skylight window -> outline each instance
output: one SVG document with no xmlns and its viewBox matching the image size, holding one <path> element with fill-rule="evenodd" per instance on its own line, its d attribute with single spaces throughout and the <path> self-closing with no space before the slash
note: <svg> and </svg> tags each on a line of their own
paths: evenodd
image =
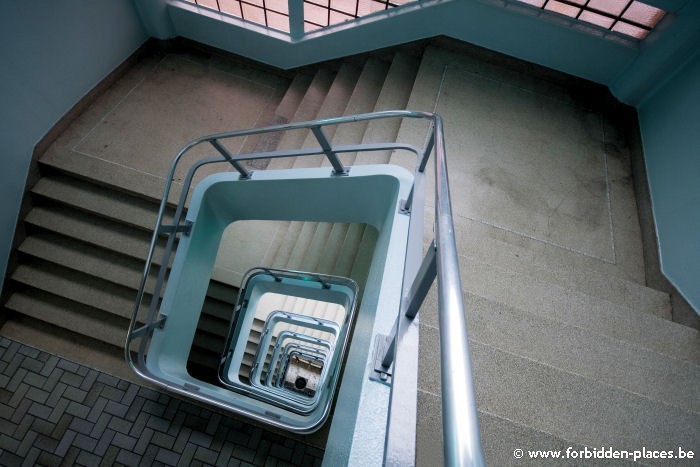
<svg viewBox="0 0 700 467">
<path fill-rule="evenodd" d="M 304 28 L 307 32 L 358 18 L 376 12 L 413 2 L 418 0 L 304 0 Z M 288 0 L 186 0 L 186 1 L 259 24 L 285 32 L 290 32 Z"/>
<path fill-rule="evenodd" d="M 525 3 L 543 10 L 547 10 L 579 20 L 612 31 L 641 40 L 645 38 L 649 33 L 665 15 L 665 11 L 642 2 L 634 0 L 515 0 L 521 3 Z"/>
</svg>

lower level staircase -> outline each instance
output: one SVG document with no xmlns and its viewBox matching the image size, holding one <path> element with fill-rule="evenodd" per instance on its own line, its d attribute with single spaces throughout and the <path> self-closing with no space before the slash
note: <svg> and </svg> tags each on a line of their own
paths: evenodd
<svg viewBox="0 0 700 467">
<path fill-rule="evenodd" d="M 138 105 L 128 105 L 148 79 L 169 77 L 165 64 L 179 63 L 203 84 L 232 94 L 247 93 L 247 99 L 260 105 L 249 112 L 256 116 L 248 127 L 390 109 L 438 110 L 446 121 L 449 169 L 471 343 L 484 452 L 490 465 L 522 465 L 531 451 L 611 447 L 620 450 L 692 450 L 700 457 L 700 343 L 697 330 L 670 321 L 669 296 L 645 286 L 638 231 L 614 231 L 618 242 L 633 245 L 612 260 L 588 255 L 477 218 L 470 200 L 456 195 L 472 178 L 469 141 L 480 137 L 470 132 L 478 120 L 491 121 L 459 93 L 489 93 L 495 85 L 500 93 L 546 114 L 553 102 L 570 106 L 571 112 L 611 118 L 598 104 L 585 104 L 567 89 L 568 79 L 540 70 L 522 72 L 529 67 L 477 49 L 446 50 L 437 46 L 419 47 L 329 63 L 282 75 L 206 52 L 170 52 L 147 57 L 89 107 L 38 160 L 40 178 L 27 194 L 31 207 L 22 222 L 25 235 L 17 249 L 17 267 L 6 276 L 2 334 L 125 378 L 132 377 L 122 360 L 122 347 L 158 208 L 165 170 L 153 174 L 152 167 L 167 167 L 172 151 L 137 156 L 110 152 L 113 139 L 97 137 L 105 133 L 124 139 L 139 137 L 129 131 L 140 122 L 159 126 L 159 114 L 135 114 Z M 205 379 L 217 367 L 240 280 L 246 268 L 256 266 L 308 270 L 354 278 L 362 286 L 376 234 L 365 225 L 306 222 L 269 222 L 262 226 L 267 233 L 248 237 L 258 263 L 215 271 L 190 358 L 190 370 Z M 439 326 L 436 301 L 432 292 L 420 312 L 417 465 L 439 465 L 441 457 Z M 400 134 L 423 144 L 425 129 L 381 121 L 328 133 L 334 144 L 392 140 Z M 278 139 L 248 139 L 240 150 L 294 149 L 312 144 L 309 135 L 300 130 Z M 374 153 L 342 156 L 344 164 L 403 163 L 400 154 Z M 624 190 L 630 161 L 610 161 L 610 190 Z M 176 116 L 183 132 L 173 135 L 175 148 L 200 134 L 185 135 L 189 122 L 202 117 L 192 108 Z M 252 170 L 325 164 L 321 158 L 307 160 L 254 162 Z M 630 205 L 614 205 L 617 214 L 638 223 L 633 197 Z M 217 109 L 205 109 L 221 127 L 208 132 L 237 129 L 217 120 Z M 170 90 L 165 80 L 162 99 L 177 99 L 177 89 Z M 535 159 L 542 155 L 526 147 L 521 157 Z M 157 158 L 159 162 L 139 165 L 139 158 Z M 517 131 L 533 132 L 523 119 Z M 525 459 L 514 457 L 515 449 L 524 449 Z M 112 121 L 135 122 L 107 128 Z M 641 458 L 638 463 L 654 465 L 659 462 Z M 613 143 L 629 150 L 622 137 Z M 429 199 L 425 217 L 433 218 Z M 494 141 L 494 154 L 503 149 Z"/>
</svg>

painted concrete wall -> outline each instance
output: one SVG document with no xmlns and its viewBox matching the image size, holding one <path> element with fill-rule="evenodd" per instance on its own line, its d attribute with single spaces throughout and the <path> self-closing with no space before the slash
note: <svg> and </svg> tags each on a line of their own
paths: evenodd
<svg viewBox="0 0 700 467">
<path fill-rule="evenodd" d="M 696 311 L 700 313 L 700 51 L 682 69 L 646 100 L 638 110 L 653 209 L 659 243 L 659 249 L 662 271 Z"/>
<path fill-rule="evenodd" d="M 24 186 L 34 146 L 58 120 L 90 90 L 148 39 L 131 0 L 63 0 L 59 2 L 50 0 L 36 0 L 31 2 L 17 1 L 3 1 L 0 19 L 0 156 L 2 163 L 0 174 L 0 280 L 3 281 Z"/>
</svg>

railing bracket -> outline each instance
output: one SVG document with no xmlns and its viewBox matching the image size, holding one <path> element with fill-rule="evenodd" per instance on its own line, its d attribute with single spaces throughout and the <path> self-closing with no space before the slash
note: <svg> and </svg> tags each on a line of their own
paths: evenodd
<svg viewBox="0 0 700 467">
<path fill-rule="evenodd" d="M 159 314 L 158 318 L 156 320 L 149 324 L 144 325 L 134 330 L 132 334 L 139 337 L 151 332 L 152 330 L 157 328 L 161 330 L 164 326 L 168 315 Z"/>
<path fill-rule="evenodd" d="M 406 199 L 402 199 L 399 203 L 399 213 L 405 215 L 410 215 L 411 211 L 411 206 L 407 203 L 410 202 Z"/>
<path fill-rule="evenodd" d="M 187 219 L 184 224 L 178 225 L 167 225 L 161 224 L 158 229 L 158 233 L 162 234 L 183 233 L 185 236 L 189 236 L 191 232 L 193 226 L 193 222 Z"/>
<path fill-rule="evenodd" d="M 370 375 L 370 380 L 376 381 L 384 384 L 391 385 L 392 381 L 393 363 L 388 367 L 381 366 L 389 347 L 393 344 L 393 338 L 389 335 L 378 334 L 375 338 L 375 342 L 373 358 L 373 371 Z"/>
</svg>

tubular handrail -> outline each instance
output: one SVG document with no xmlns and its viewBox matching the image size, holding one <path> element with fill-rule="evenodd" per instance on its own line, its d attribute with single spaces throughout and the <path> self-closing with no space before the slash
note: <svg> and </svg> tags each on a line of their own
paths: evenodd
<svg viewBox="0 0 700 467">
<path fill-rule="evenodd" d="M 475 395 L 468 342 L 466 318 L 461 290 L 461 282 L 451 207 L 442 122 L 441 117 L 435 117 L 435 174 L 436 178 L 435 193 L 436 243 L 439 317 L 440 329 L 443 436 L 443 445 L 445 465 L 485 465 L 481 448 Z"/>
<path fill-rule="evenodd" d="M 125 357 L 132 370 L 147 380 L 167 386 L 166 382 L 144 371 L 147 342 L 155 327 L 163 323 L 164 317 L 158 316 L 158 308 L 168 266 L 178 234 L 186 234 L 188 226 L 182 223 L 188 194 L 195 172 L 205 164 L 228 162 L 239 172 L 242 180 L 254 178 L 253 174 L 241 165 L 239 161 L 269 158 L 306 156 L 324 154 L 333 166 L 332 176 L 341 176 L 347 173 L 337 157 L 337 153 L 399 149 L 413 152 L 417 157 L 416 177 L 422 177 L 431 153 L 435 151 L 435 250 L 438 287 L 441 350 L 442 394 L 442 409 L 445 465 L 485 465 L 481 446 L 468 340 L 465 310 L 462 297 L 457 247 L 455 239 L 447 170 L 442 117 L 434 113 L 403 110 L 394 110 L 286 124 L 213 134 L 195 139 L 184 146 L 172 161 L 164 187 L 155 230 L 151 241 L 125 343 Z M 332 146 L 323 135 L 322 127 L 387 118 L 423 119 L 430 121 L 432 131 L 424 147 L 420 149 L 408 144 L 390 143 Z M 220 142 L 232 138 L 303 129 L 312 130 L 320 147 L 290 151 L 274 151 L 262 153 L 231 155 Z M 163 221 L 177 167 L 184 155 L 194 147 L 207 143 L 217 150 L 219 156 L 199 160 L 191 166 L 184 181 L 171 226 L 164 225 Z M 145 324 L 137 328 L 145 294 L 146 283 L 152 268 L 157 243 L 163 234 L 168 236 L 156 283 L 145 320 Z M 402 207 L 402 211 L 410 211 L 413 190 Z M 133 359 L 131 346 L 138 339 L 137 363 Z M 403 284 L 407 291 L 414 282 L 413 278 Z M 204 402 L 216 403 L 202 398 Z"/>
</svg>

